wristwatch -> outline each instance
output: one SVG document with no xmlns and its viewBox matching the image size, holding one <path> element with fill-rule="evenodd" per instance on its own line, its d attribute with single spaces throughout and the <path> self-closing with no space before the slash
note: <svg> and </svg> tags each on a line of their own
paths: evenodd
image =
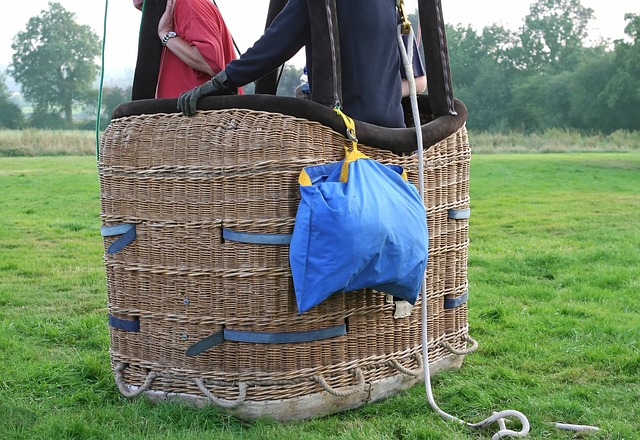
<svg viewBox="0 0 640 440">
<path fill-rule="evenodd" d="M 173 38 L 178 36 L 176 32 L 172 31 L 171 31 L 164 35 L 164 36 L 161 40 L 162 46 L 166 46 L 167 43 L 169 39 Z"/>
</svg>

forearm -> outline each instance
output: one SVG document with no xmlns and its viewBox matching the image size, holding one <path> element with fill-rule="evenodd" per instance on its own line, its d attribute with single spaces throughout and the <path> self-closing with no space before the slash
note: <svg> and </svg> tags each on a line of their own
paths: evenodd
<svg viewBox="0 0 640 440">
<path fill-rule="evenodd" d="M 205 73 L 213 77 L 216 73 L 206 61 L 200 52 L 196 47 L 189 44 L 179 36 L 174 38 L 169 39 L 166 44 L 166 48 L 175 54 L 179 59 L 192 68 Z"/>
<path fill-rule="evenodd" d="M 426 91 L 427 85 L 426 76 L 415 77 L 416 94 L 420 94 Z M 407 79 L 402 78 L 402 96 L 405 97 L 409 96 L 410 92 L 410 87 Z"/>
<path fill-rule="evenodd" d="M 282 11 L 276 17 L 264 34 L 248 49 L 237 59 L 230 62 L 225 68 L 231 81 L 237 86 L 243 86 L 260 78 L 287 61 L 292 57 L 303 47 L 310 42 L 310 34 L 309 13 L 307 7 L 307 0 L 289 0 Z"/>
</svg>

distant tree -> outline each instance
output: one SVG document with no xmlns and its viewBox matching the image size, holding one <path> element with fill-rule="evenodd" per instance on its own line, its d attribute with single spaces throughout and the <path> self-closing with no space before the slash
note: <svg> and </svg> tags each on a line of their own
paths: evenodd
<svg viewBox="0 0 640 440">
<path fill-rule="evenodd" d="M 72 123 L 74 103 L 83 103 L 95 98 L 92 84 L 98 72 L 97 58 L 100 54 L 100 40 L 89 26 L 76 23 L 75 14 L 68 11 L 59 3 L 50 2 L 48 10 L 42 11 L 40 15 L 29 19 L 26 29 L 15 36 L 12 45 L 14 52 L 9 69 L 9 73 L 21 87 L 24 98 L 34 104 L 34 113 L 40 117 L 50 114 L 62 114 L 67 123 Z"/>
<path fill-rule="evenodd" d="M 571 128 L 609 133 L 619 129 L 640 130 L 640 15 L 627 13 L 625 32 L 629 38 L 614 41 L 614 51 L 609 43 L 603 42 L 595 46 L 585 44 L 587 25 L 594 11 L 581 7 L 579 0 L 539 0 L 531 6 L 531 13 L 526 17 L 524 26 L 517 32 L 511 32 L 497 25 L 487 26 L 479 33 L 469 26 L 447 26 L 446 30 L 455 96 L 463 101 L 469 110 L 468 128 L 491 131 L 518 130 L 526 132 L 542 131 L 552 128 Z"/>
<path fill-rule="evenodd" d="M 461 88 L 465 88 L 472 87 L 479 73 L 481 59 L 487 60 L 491 57 L 482 45 L 481 38 L 470 25 L 464 26 L 460 25 L 452 26 L 447 25 L 445 28 L 447 37 L 450 66 L 454 90 Z"/>
<path fill-rule="evenodd" d="M 609 98 L 605 90 L 609 81 L 616 74 L 617 68 L 615 64 L 615 53 L 599 47 L 588 50 L 591 56 L 585 57 L 576 67 L 568 81 L 569 99 L 568 105 L 569 109 L 568 121 L 571 127 L 587 131 L 598 131 L 609 133 L 619 128 L 619 115 L 617 111 L 612 111 L 609 106 Z"/>
<path fill-rule="evenodd" d="M 454 91 L 454 95 L 465 103 L 469 111 L 469 117 L 468 126 L 476 130 L 494 130 L 505 129 L 508 120 L 507 105 L 511 97 L 511 86 L 513 73 L 509 63 L 505 61 L 504 51 L 513 44 L 513 34 L 498 25 L 485 27 L 480 35 L 470 26 L 458 25 L 454 27 L 446 26 Z"/>
<path fill-rule="evenodd" d="M 111 87 L 104 87 L 102 93 L 101 124 L 101 126 L 106 126 L 110 121 L 112 112 L 119 104 L 130 101 L 131 97 L 131 86 L 124 88 L 117 86 Z"/>
<path fill-rule="evenodd" d="M 545 83 L 541 80 L 542 74 L 528 76 L 521 79 L 514 83 L 511 89 L 511 100 L 507 103 L 507 109 L 509 121 L 508 124 L 509 128 L 519 130 L 525 132 L 533 132 L 543 130 L 543 125 L 541 121 L 544 119 L 544 112 L 547 107 L 543 90 Z"/>
<path fill-rule="evenodd" d="M 65 121 L 59 113 L 53 113 L 41 110 L 38 108 L 34 108 L 34 112 L 30 115 L 28 123 L 30 127 L 41 129 L 55 130 L 66 129 L 70 128 L 69 124 Z"/>
<path fill-rule="evenodd" d="M 633 41 L 637 43 L 640 39 L 640 15 L 632 13 L 626 13 L 624 19 L 628 22 L 625 27 L 625 32 Z"/>
<path fill-rule="evenodd" d="M 605 92 L 607 99 L 608 111 L 617 113 L 621 129 L 640 130 L 640 118 L 639 114 L 640 102 L 640 15 L 630 13 L 625 15 L 626 25 L 625 32 L 632 40 L 632 44 L 619 39 L 615 43 L 615 71 L 606 85 Z"/>
<path fill-rule="evenodd" d="M 294 91 L 297 86 L 300 85 L 300 77 L 303 73 L 303 69 L 292 66 L 294 65 L 285 64 L 284 68 L 280 76 L 279 81 L 277 95 L 284 96 L 294 96 Z"/>
<path fill-rule="evenodd" d="M 468 124 L 470 129 L 485 131 L 499 131 L 508 129 L 508 104 L 511 99 L 511 81 L 508 71 L 499 65 L 489 60 L 480 61 L 478 73 L 471 86 L 458 88 L 457 96 L 466 104 L 469 111 Z"/>
<path fill-rule="evenodd" d="M 553 68 L 557 71 L 566 69 L 577 52 L 582 48 L 587 37 L 589 21 L 593 19 L 594 9 L 583 7 L 579 0 L 538 0 L 530 6 L 530 13 L 524 18 L 524 24 L 519 32 L 519 44 L 512 52 L 511 57 L 519 68 L 532 72 Z"/>
<path fill-rule="evenodd" d="M 19 106 L 11 101 L 9 91 L 6 82 L 6 77 L 4 73 L 0 71 L 0 128 L 14 129 L 21 127 L 24 119 L 22 112 Z"/>
</svg>

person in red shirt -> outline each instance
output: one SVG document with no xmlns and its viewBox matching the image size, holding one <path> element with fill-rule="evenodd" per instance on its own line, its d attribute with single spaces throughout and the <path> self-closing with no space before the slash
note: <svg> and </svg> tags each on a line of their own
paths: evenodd
<svg viewBox="0 0 640 440">
<path fill-rule="evenodd" d="M 341 69 L 341 105 L 343 111 L 355 120 L 383 127 L 402 128 L 406 127 L 402 98 L 402 70 L 401 53 L 398 46 L 398 9 L 396 0 L 336 0 L 336 19 L 339 32 L 338 51 Z M 181 94 L 178 99 L 178 108 L 186 117 L 196 113 L 198 100 L 204 97 L 233 92 L 237 86 L 243 86 L 263 77 L 289 59 L 304 46 L 310 75 L 308 79 L 313 101 L 315 92 L 327 84 L 327 76 L 314 75 L 314 59 L 316 69 L 324 63 L 330 65 L 328 57 L 316 56 L 319 45 L 312 45 L 314 30 L 324 29 L 318 20 L 327 21 L 326 14 L 322 7 L 324 3 L 318 0 L 288 0 L 281 11 L 260 38 L 238 58 L 226 65 L 222 71 L 205 83 Z M 329 106 L 333 104 L 330 91 L 323 96 L 325 105 Z M 314 10 L 313 24 L 309 10 Z M 325 42 L 331 39 L 324 37 Z"/>
<path fill-rule="evenodd" d="M 161 57 L 155 98 L 176 98 L 183 92 L 204 83 L 224 68 L 228 62 L 237 58 L 231 35 L 217 7 L 209 0 L 167 0 L 165 10 L 159 21 L 157 32 L 163 47 Z M 134 7 L 142 9 L 143 0 L 133 0 Z"/>
</svg>

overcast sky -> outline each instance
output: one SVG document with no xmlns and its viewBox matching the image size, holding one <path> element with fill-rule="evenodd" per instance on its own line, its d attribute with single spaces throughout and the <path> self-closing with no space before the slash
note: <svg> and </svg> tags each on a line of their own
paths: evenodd
<svg viewBox="0 0 640 440">
<path fill-rule="evenodd" d="M 132 68 L 135 64 L 140 14 L 132 5 L 132 0 L 58 0 L 64 8 L 76 14 L 77 23 L 89 25 L 101 39 L 105 36 L 105 70 L 107 74 L 126 68 Z M 531 1 L 523 0 L 508 1 L 500 0 L 442 0 L 443 15 L 446 23 L 469 25 L 479 30 L 488 25 L 498 23 L 514 30 L 521 26 L 523 18 L 528 14 Z M 268 7 L 268 0 L 215 0 L 219 7 L 241 51 L 246 50 L 262 33 Z M 594 9 L 596 20 L 592 25 L 594 35 L 612 39 L 624 37 L 624 13 L 631 12 L 640 14 L 640 0 L 582 0 L 582 5 Z M 0 28 L 0 65 L 5 66 L 10 62 L 12 53 L 11 44 L 14 37 L 18 32 L 25 30 L 29 18 L 38 15 L 48 7 L 49 0 L 24 0 L 17 6 L 5 8 L 3 24 Z M 406 10 L 411 13 L 416 8 L 417 0 L 405 0 Z M 298 65 L 305 62 L 301 55 L 293 61 Z M 105 11 L 106 11 L 106 35 L 104 31 Z"/>
</svg>

